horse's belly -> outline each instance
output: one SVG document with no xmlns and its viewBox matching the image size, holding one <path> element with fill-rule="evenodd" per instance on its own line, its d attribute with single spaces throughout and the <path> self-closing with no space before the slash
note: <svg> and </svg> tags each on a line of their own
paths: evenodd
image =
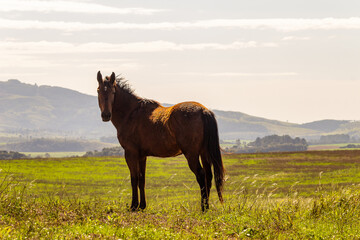
<svg viewBox="0 0 360 240">
<path fill-rule="evenodd" d="M 152 146 L 148 148 L 148 153 L 147 155 L 151 156 L 164 157 L 168 157 L 177 156 L 181 154 L 183 154 L 177 145 L 167 144 L 166 143 L 162 144 L 158 142 L 159 143 L 152 144 Z"/>
<path fill-rule="evenodd" d="M 156 153 L 148 154 L 148 156 L 163 157 L 172 157 L 177 156 L 183 153 L 180 151 L 175 151 L 177 152 L 173 151 L 175 152 L 160 152 Z"/>
</svg>

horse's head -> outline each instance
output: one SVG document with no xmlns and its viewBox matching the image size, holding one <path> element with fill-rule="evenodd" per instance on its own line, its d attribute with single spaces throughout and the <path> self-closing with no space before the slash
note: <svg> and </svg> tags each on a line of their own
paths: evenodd
<svg viewBox="0 0 360 240">
<path fill-rule="evenodd" d="M 101 116 L 103 121 L 106 122 L 110 120 L 111 120 L 112 112 L 112 108 L 114 103 L 115 93 L 115 85 L 116 87 L 115 79 L 116 77 L 114 72 L 113 71 L 110 77 L 106 76 L 104 80 L 101 75 L 100 70 L 97 75 L 97 79 L 99 84 L 99 86 L 97 90 L 98 94 L 98 101 L 101 112 Z"/>
</svg>

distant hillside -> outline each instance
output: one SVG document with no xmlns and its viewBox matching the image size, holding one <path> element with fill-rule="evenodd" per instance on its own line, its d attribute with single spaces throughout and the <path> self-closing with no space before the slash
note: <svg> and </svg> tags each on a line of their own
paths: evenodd
<svg viewBox="0 0 360 240">
<path fill-rule="evenodd" d="M 101 120 L 96 97 L 84 94 L 68 89 L 57 87 L 31 85 L 23 83 L 17 80 L 10 80 L 6 82 L 0 82 L 0 130 L 5 131 L 27 129 L 38 130 L 38 129 L 51 131 L 62 132 L 75 135 L 96 137 L 100 134 L 110 134 L 114 132 L 113 127 L 108 124 L 104 124 Z"/>
<path fill-rule="evenodd" d="M 326 132 L 332 132 L 340 128 L 341 126 L 346 124 L 350 122 L 351 121 L 342 120 L 344 121 L 334 120 L 323 120 L 319 121 L 315 121 L 310 123 L 302 124 L 301 126 L 305 128 L 312 129 L 317 131 Z"/>
<path fill-rule="evenodd" d="M 319 135 L 319 131 L 314 130 L 312 129 L 304 128 L 300 125 L 292 123 L 284 122 L 257 117 L 251 116 L 240 112 L 222 111 L 218 110 L 214 110 L 215 115 L 216 114 L 219 126 L 219 131 L 222 138 L 227 139 L 235 139 L 239 138 L 244 139 L 255 139 L 255 138 L 273 134 L 284 135 L 299 136 L 303 137 L 313 135 Z"/>
<path fill-rule="evenodd" d="M 0 83 L 0 132 L 12 132 L 17 134 L 28 131 L 39 132 L 40 136 L 46 131 L 56 134 L 89 138 L 96 138 L 112 136 L 116 136 L 114 127 L 109 123 L 103 123 L 100 117 L 100 113 L 97 102 L 97 97 L 80 93 L 76 91 L 59 87 L 44 86 L 40 86 L 22 83 L 17 80 L 10 80 Z M 223 139 L 247 139 L 252 140 L 257 137 L 261 137 L 272 134 L 311 138 L 318 138 L 322 135 L 327 134 L 348 134 L 353 137 L 360 137 L 360 122 L 329 120 L 318 121 L 304 124 L 297 124 L 266 119 L 252 116 L 239 112 L 214 110 L 218 121 L 220 136 Z"/>
<path fill-rule="evenodd" d="M 108 144 L 97 141 L 82 140 L 64 139 L 38 138 L 40 139 L 32 139 L 28 141 L 21 142 L 15 143 L 8 143 L 1 146 L 1 149 L 16 151 L 23 152 L 73 152 L 82 151 L 99 150 L 105 147 L 111 147 L 115 144 Z"/>
</svg>

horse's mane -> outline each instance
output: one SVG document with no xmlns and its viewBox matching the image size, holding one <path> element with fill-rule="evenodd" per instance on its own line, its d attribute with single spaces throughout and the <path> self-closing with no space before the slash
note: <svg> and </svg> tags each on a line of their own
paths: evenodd
<svg viewBox="0 0 360 240">
<path fill-rule="evenodd" d="M 137 96 L 134 92 L 134 91 L 126 79 L 123 77 L 116 76 L 116 77 L 115 81 L 117 86 L 124 91 L 129 94 L 134 95 L 132 96 Z M 149 99 L 139 97 L 139 102 L 141 105 L 141 106 L 149 104 L 160 105 L 157 101 Z"/>
<path fill-rule="evenodd" d="M 134 93 L 134 91 L 128 83 L 128 81 L 123 77 L 121 77 L 117 76 L 115 80 L 118 87 L 119 87 L 124 91 L 128 93 L 133 95 Z"/>
<path fill-rule="evenodd" d="M 139 102 L 142 106 L 147 105 L 152 105 L 157 106 L 161 105 L 160 103 L 156 101 L 151 99 L 141 98 Z"/>
<path fill-rule="evenodd" d="M 120 77 L 118 76 L 120 75 L 116 76 L 115 81 L 117 86 L 124 91 L 130 94 L 134 95 L 134 91 L 125 79 L 124 77 Z M 108 76 L 106 76 L 106 80 L 109 81 L 110 81 L 110 77 Z"/>
</svg>

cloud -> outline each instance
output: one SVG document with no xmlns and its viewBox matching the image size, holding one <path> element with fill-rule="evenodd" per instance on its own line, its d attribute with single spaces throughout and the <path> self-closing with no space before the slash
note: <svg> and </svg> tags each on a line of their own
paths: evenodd
<svg viewBox="0 0 360 240">
<path fill-rule="evenodd" d="M 1 4 L 0 12 L 11 12 L 15 11 L 28 12 L 61 12 L 82 13 L 103 14 L 103 13 L 126 14 L 146 15 L 150 15 L 159 12 L 166 11 L 168 10 L 160 9 L 134 8 L 119 8 L 93 3 L 84 2 L 68 1 L 54 1 L 24 0 L 9 0 L 7 1 L 2 1 Z"/>
<path fill-rule="evenodd" d="M 247 48 L 272 47 L 276 47 L 276 43 L 261 43 L 253 41 L 244 42 L 236 41 L 228 44 L 218 43 L 207 43 L 181 44 L 167 41 L 163 41 L 140 42 L 135 42 L 115 44 L 100 42 L 93 42 L 80 44 L 76 44 L 65 42 L 51 42 L 47 41 L 31 42 L 4 41 L 0 43 L 0 51 L 4 54 L 49 54 L 58 53 L 62 54 L 85 53 L 96 53 L 100 52 L 107 53 L 125 52 L 130 53 L 135 53 L 158 52 L 167 51 L 206 50 L 235 50 Z"/>
<path fill-rule="evenodd" d="M 102 57 L 94 56 L 90 58 L 87 56 L 82 55 L 75 57 L 70 54 L 60 57 L 56 52 L 56 57 L 49 57 L 48 53 L 47 55 L 42 54 L 38 55 L 33 52 L 23 51 L 5 51 L 0 47 L 1 54 L 0 59 L 0 65 L 2 69 L 0 73 L 0 77 L 4 77 L 11 78 L 11 76 L 22 77 L 38 76 L 40 71 L 50 72 L 56 69 L 65 69 L 76 66 L 76 68 L 95 69 L 99 68 L 104 69 L 121 69 L 124 71 L 140 69 L 140 65 L 136 59 L 111 57 L 106 58 Z M 57 44 L 58 48 L 61 45 Z M 23 55 L 19 52 L 23 52 Z"/>
<path fill-rule="evenodd" d="M 51 29 L 67 31 L 110 30 L 108 29 L 126 30 L 174 30 L 197 29 L 224 28 L 256 29 L 261 30 L 266 29 L 270 29 L 287 32 L 309 30 L 326 30 L 349 29 L 360 29 L 360 17 L 353 17 L 351 18 L 332 18 L 310 19 L 297 19 L 293 18 L 285 19 L 280 18 L 266 19 L 218 19 L 187 22 L 164 22 L 142 23 L 115 22 L 113 23 L 95 23 L 75 22 L 53 21 L 23 20 L 15 20 L 0 18 L 0 29 Z"/>
<path fill-rule="evenodd" d="M 272 29 L 280 31 L 290 31 L 313 30 L 321 30 L 344 29 L 360 29 L 360 18 L 356 17 L 351 18 L 329 18 L 313 19 L 291 18 L 281 18 L 259 19 L 222 19 L 212 20 L 200 21 L 194 24 L 196 26 L 205 28 L 208 27 L 228 27 L 248 29 Z"/>
<path fill-rule="evenodd" d="M 306 41 L 312 39 L 309 37 L 303 37 L 291 36 L 287 36 L 285 37 L 284 37 L 280 40 L 285 41 Z"/>
<path fill-rule="evenodd" d="M 171 75 L 180 75 L 193 76 L 212 77 L 263 77 L 282 76 L 295 76 L 299 74 L 295 72 L 275 72 L 259 73 L 255 73 L 235 72 L 221 72 L 213 73 L 193 72 L 184 72 L 182 73 L 171 73 Z"/>
</svg>

